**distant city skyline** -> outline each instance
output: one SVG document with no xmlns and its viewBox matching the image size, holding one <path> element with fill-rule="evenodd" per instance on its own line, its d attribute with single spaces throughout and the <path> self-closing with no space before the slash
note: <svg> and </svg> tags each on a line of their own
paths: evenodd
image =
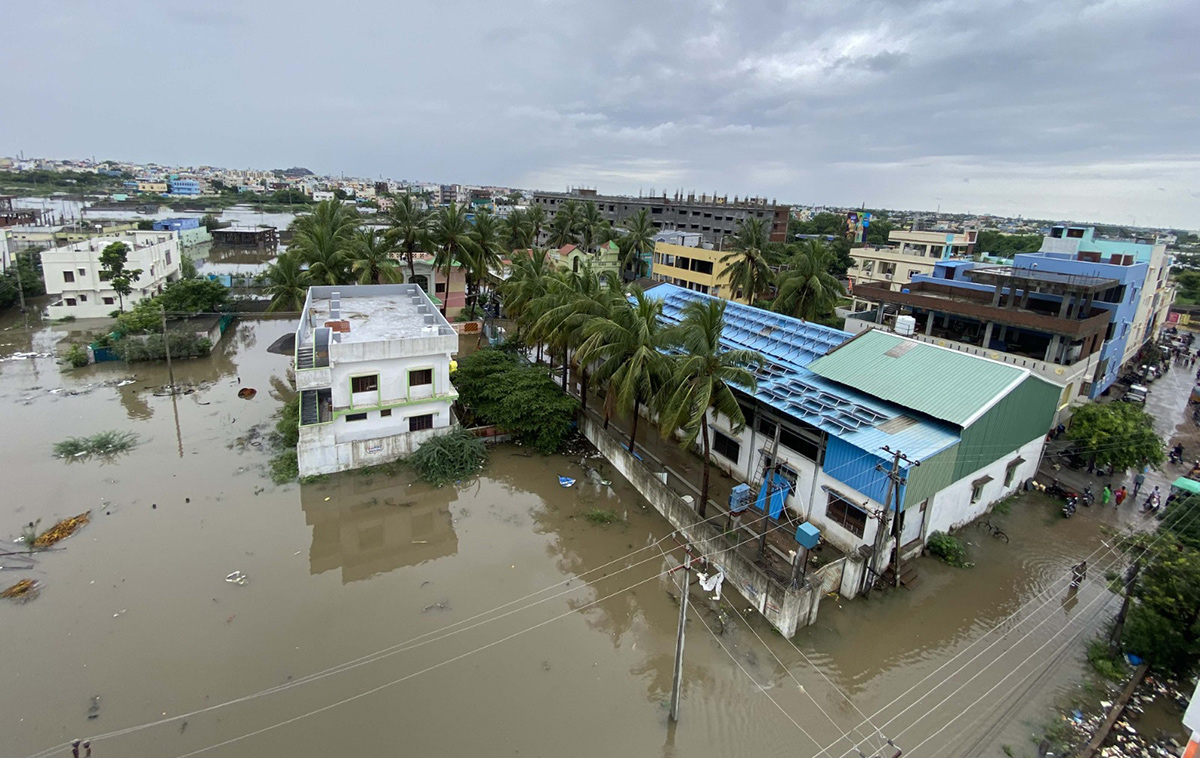
<svg viewBox="0 0 1200 758">
<path fill-rule="evenodd" d="M 302 164 L 319 173 L 418 179 L 550 190 L 587 184 L 607 193 L 637 194 L 639 188 L 763 196 L 790 203 L 923 209 L 1158 227 L 1200 228 L 1200 154 L 1192 40 L 1200 36 L 1200 20 L 1184 0 L 1071 0 L 1050 4 L 868 0 L 855 5 L 771 2 L 634 3 L 623 0 L 597 4 L 527 0 L 501 6 L 396 6 L 374 0 L 332 14 L 326 5 L 215 0 L 201 8 L 180 2 L 118 0 L 100 5 L 75 1 L 53 6 L 26 4 L 8 8 L 0 64 L 13 73 L 5 100 L 15 115 L 0 122 L 0 152 L 50 156 L 118 156 L 137 162 L 285 167 Z M 128 50 L 140 50 L 136 65 L 119 65 Z"/>
</svg>

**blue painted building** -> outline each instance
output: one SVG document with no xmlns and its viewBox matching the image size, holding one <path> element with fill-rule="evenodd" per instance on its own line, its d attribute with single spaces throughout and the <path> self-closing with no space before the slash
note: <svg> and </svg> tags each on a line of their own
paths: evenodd
<svg viewBox="0 0 1200 758">
<path fill-rule="evenodd" d="M 194 196 L 198 196 L 202 193 L 200 182 L 194 179 L 184 179 L 171 177 L 167 180 L 168 189 L 168 193 L 172 195 Z"/>
<path fill-rule="evenodd" d="M 911 283 L 897 292 L 874 286 L 856 286 L 855 297 L 879 303 L 882 307 L 847 320 L 847 328 L 854 332 L 875 325 L 893 326 L 922 340 L 1030 368 L 1062 388 L 1059 411 L 1065 411 L 1072 402 L 1094 399 L 1107 392 L 1165 321 L 1174 295 L 1168 277 L 1170 263 L 1163 244 L 1146 240 L 1113 240 L 1096 237 L 1093 227 L 1056 226 L 1050 229 L 1039 252 L 1015 255 L 1010 266 L 964 260 L 938 262 L 932 274 L 914 276 Z M 900 315 L 913 317 L 907 324 L 897 319 Z"/>
<path fill-rule="evenodd" d="M 874 547 L 881 511 L 896 511 L 896 503 L 887 501 L 888 479 L 879 471 L 892 465 L 891 451 L 899 450 L 920 466 L 901 461 L 907 481 L 898 492 L 901 554 L 918 553 L 928 535 L 966 522 L 985 512 L 989 505 L 1015 491 L 1036 469 L 1058 398 L 1058 389 L 1022 368 L 969 355 L 875 330 L 853 337 L 849 333 L 730 301 L 726 302 L 723 347 L 753 350 L 765 357 L 754 390 L 738 392 L 746 426 L 735 431 L 727 418 L 709 416 L 713 463 L 752 485 L 765 480 L 765 471 L 774 466 L 792 484 L 786 506 L 798 519 L 816 524 L 831 543 L 848 552 L 863 546 Z M 669 284 L 657 284 L 646 291 L 647 296 L 662 301 L 664 321 L 677 324 L 686 304 L 709 296 Z M 964 388 L 954 393 L 930 391 L 930 377 Z M 876 568 L 882 572 L 892 552 L 880 554 Z"/>
<path fill-rule="evenodd" d="M 177 231 L 198 228 L 200 224 L 199 218 L 177 217 L 158 220 L 153 222 L 152 228 L 157 231 Z"/>
</svg>

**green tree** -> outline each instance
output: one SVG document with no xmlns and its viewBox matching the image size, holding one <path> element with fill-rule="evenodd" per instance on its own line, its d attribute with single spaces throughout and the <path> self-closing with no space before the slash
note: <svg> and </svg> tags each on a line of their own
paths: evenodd
<svg viewBox="0 0 1200 758">
<path fill-rule="evenodd" d="M 765 249 L 768 241 L 767 220 L 746 218 L 740 221 L 735 235 L 727 241 L 732 250 L 719 260 L 725 267 L 722 273 L 722 278 L 732 288 L 734 296 L 746 297 L 750 305 L 754 305 L 756 298 L 768 292 L 772 277 L 772 272 L 766 258 Z"/>
<path fill-rule="evenodd" d="M 410 194 L 404 194 L 399 198 L 389 214 L 390 231 L 400 245 L 409 269 L 409 279 L 415 276 L 414 255 L 427 231 L 430 215 L 428 211 L 423 210 L 414 196 Z"/>
<path fill-rule="evenodd" d="M 619 239 L 622 269 L 633 272 L 633 278 L 640 278 L 646 275 L 646 261 L 652 253 L 654 248 L 653 238 L 657 231 L 652 222 L 648 210 L 642 207 L 637 214 L 627 219 L 623 224 L 624 234 Z"/>
<path fill-rule="evenodd" d="M 833 256 L 828 246 L 818 239 L 810 239 L 794 250 L 786 266 L 777 276 L 776 285 L 778 293 L 773 305 L 774 310 L 804 320 L 816 320 L 831 313 L 838 299 L 846 295 L 846 287 L 829 270 Z"/>
<path fill-rule="evenodd" d="M 267 312 L 299 312 L 303 307 L 307 296 L 307 292 L 312 283 L 309 273 L 304 269 L 298 256 L 290 252 L 285 252 L 277 257 L 276 261 L 266 271 L 267 286 L 266 293 L 272 298 Z"/>
<path fill-rule="evenodd" d="M 168 284 L 162 293 L 154 299 L 158 306 L 170 314 L 212 313 L 223 309 L 228 302 L 229 290 L 218 282 L 205 279 L 181 279 Z"/>
<path fill-rule="evenodd" d="M 99 278 L 103 281 L 108 281 L 118 296 L 119 310 L 123 311 L 123 297 L 131 294 L 133 284 L 143 274 L 143 269 L 127 268 L 129 247 L 121 242 L 113 242 L 104 249 L 99 257 L 100 267 Z"/>
<path fill-rule="evenodd" d="M 668 341 L 666 330 L 662 323 L 662 302 L 648 297 L 635 287 L 632 292 L 632 303 L 618 303 L 607 316 L 592 319 L 583 329 L 578 361 L 594 366 L 594 375 L 599 385 L 606 388 L 604 414 L 606 421 L 614 413 L 632 413 L 629 443 L 630 452 L 636 452 L 636 437 L 640 410 L 643 404 L 655 398 L 671 372 L 671 361 L 666 352 Z"/>
<path fill-rule="evenodd" d="M 570 434 L 578 405 L 574 399 L 562 393 L 553 381 L 546 367 L 529 365 L 513 354 L 491 348 L 484 348 L 460 359 L 458 369 L 452 376 L 460 401 L 478 422 L 495 424 L 519 441 L 547 454 L 557 452 Z"/>
<path fill-rule="evenodd" d="M 682 321 L 668 332 L 668 341 L 681 350 L 660 405 L 660 432 L 665 440 L 677 431 L 682 431 L 681 443 L 689 447 L 700 437 L 703 453 L 703 474 L 697 514 L 704 519 L 708 502 L 710 471 L 710 439 L 708 417 L 711 408 L 715 418 L 725 415 L 735 435 L 744 427 L 745 419 L 733 391 L 735 386 L 753 394 L 757 387 L 753 369 L 763 363 L 763 357 L 752 350 L 727 350 L 719 341 L 723 330 L 726 301 L 710 298 L 688 302 L 684 307 Z"/>
<path fill-rule="evenodd" d="M 163 308 L 156 298 L 145 298 L 134 305 L 130 311 L 121 313 L 117 319 L 117 330 L 124 334 L 147 334 L 160 332 L 162 326 Z"/>
<path fill-rule="evenodd" d="M 387 234 L 374 229 L 361 229 L 356 231 L 349 244 L 346 255 L 352 272 L 356 273 L 358 284 L 374 284 L 397 283 L 403 279 L 398 262 L 392 255 L 398 250 L 394 238 Z"/>
<path fill-rule="evenodd" d="M 288 251 L 298 254 L 302 260 L 308 264 L 310 275 L 314 281 L 329 285 L 348 284 L 353 280 L 350 274 L 347 253 L 351 240 L 360 220 L 357 210 L 336 200 L 318 202 L 311 213 L 299 216 L 291 223 L 295 235 Z"/>
<path fill-rule="evenodd" d="M 7 308 L 18 303 L 22 292 L 25 298 L 35 297 L 45 294 L 44 283 L 40 268 L 40 256 L 35 252 L 17 252 L 13 254 L 15 263 L 0 275 L 0 309 Z"/>
<path fill-rule="evenodd" d="M 567 201 L 554 216 L 551 223 L 548 243 L 553 247 L 559 248 L 579 242 L 580 213 L 577 204 L 573 201 Z"/>
<path fill-rule="evenodd" d="M 1140 550 L 1145 550 L 1142 570 L 1133 592 L 1134 601 L 1130 606 L 1123 637 L 1124 648 L 1145 658 L 1155 669 L 1180 677 L 1187 677 L 1196 670 L 1200 651 L 1200 554 L 1197 550 L 1168 542 L 1164 544 L 1142 538 Z"/>
<path fill-rule="evenodd" d="M 1005 234 L 994 230 L 980 230 L 977 236 L 975 246 L 976 252 L 989 254 L 1004 258 L 1010 258 L 1019 253 L 1034 252 L 1040 250 L 1044 238 L 1040 234 L 1024 235 Z"/>
<path fill-rule="evenodd" d="M 1077 410 L 1071 420 L 1067 436 L 1085 450 L 1090 451 L 1098 466 L 1111 466 L 1118 470 L 1160 465 L 1165 458 L 1162 441 L 1153 430 L 1153 418 L 1140 407 L 1132 403 L 1116 402 L 1087 404 Z"/>
<path fill-rule="evenodd" d="M 518 209 L 510 212 L 499 224 L 499 234 L 505 250 L 509 252 L 520 249 L 528 249 L 532 244 L 532 228 L 526 212 Z"/>
<path fill-rule="evenodd" d="M 582 247 L 587 252 L 594 252 L 596 244 L 600 239 L 606 222 L 596 202 L 589 200 L 583 206 L 579 218 L 579 234 Z"/>
<path fill-rule="evenodd" d="M 516 320 L 518 327 L 518 336 L 522 335 L 531 323 L 536 320 L 534 304 L 547 293 L 554 268 L 545 250 L 536 248 L 528 252 L 519 252 L 515 255 L 509 279 L 500 286 L 500 293 L 508 316 Z M 541 357 L 541 344 L 538 342 L 538 362 Z"/>
<path fill-rule="evenodd" d="M 436 249 L 433 262 L 434 271 L 440 268 L 444 274 L 446 285 L 441 304 L 441 312 L 445 317 L 450 291 L 450 278 L 454 266 L 465 266 L 474 251 L 474 242 L 472 238 L 472 227 L 464 210 L 453 201 L 449 206 L 440 208 L 434 217 L 427 236 Z"/>
<path fill-rule="evenodd" d="M 528 224 L 532 231 L 530 247 L 539 246 L 540 236 L 546 224 L 546 214 L 544 208 L 538 205 L 533 205 L 525 211 Z"/>
<path fill-rule="evenodd" d="M 215 229 L 221 228 L 221 224 L 216 215 L 209 213 L 211 214 L 205 214 L 201 219 L 201 225 L 204 226 L 207 231 L 211 233 Z"/>
</svg>

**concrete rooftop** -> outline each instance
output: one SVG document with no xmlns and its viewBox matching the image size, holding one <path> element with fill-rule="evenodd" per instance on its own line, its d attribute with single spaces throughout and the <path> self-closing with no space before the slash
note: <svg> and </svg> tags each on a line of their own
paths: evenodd
<svg viewBox="0 0 1200 758">
<path fill-rule="evenodd" d="M 340 320 L 349 321 L 349 331 L 341 334 L 341 344 L 389 341 L 441 335 L 452 333 L 452 329 L 422 291 L 414 285 L 357 285 L 337 287 L 314 287 L 310 289 L 306 320 L 310 329 L 324 326 L 326 322 Z M 331 294 L 340 291 L 340 309 L 336 318 L 331 312 Z"/>
</svg>

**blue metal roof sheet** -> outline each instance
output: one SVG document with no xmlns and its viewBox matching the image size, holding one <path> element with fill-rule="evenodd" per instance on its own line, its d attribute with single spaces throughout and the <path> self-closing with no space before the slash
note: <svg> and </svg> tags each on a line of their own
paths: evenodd
<svg viewBox="0 0 1200 758">
<path fill-rule="evenodd" d="M 912 458 L 920 461 L 959 442 L 959 432 L 952 426 L 900 405 L 884 401 L 818 375 L 806 368 L 809 364 L 850 339 L 851 333 L 726 300 L 725 325 L 721 340 L 727 347 L 753 350 L 763 355 L 767 362 L 758 372 L 757 399 L 781 413 L 805 422 L 867 453 L 880 456 L 883 445 L 902 450 Z M 648 289 L 645 295 L 663 301 L 663 318 L 670 323 L 678 323 L 687 302 L 707 299 L 711 296 L 663 283 Z M 879 429 L 885 422 L 905 416 L 913 421 L 889 432 Z"/>
</svg>

